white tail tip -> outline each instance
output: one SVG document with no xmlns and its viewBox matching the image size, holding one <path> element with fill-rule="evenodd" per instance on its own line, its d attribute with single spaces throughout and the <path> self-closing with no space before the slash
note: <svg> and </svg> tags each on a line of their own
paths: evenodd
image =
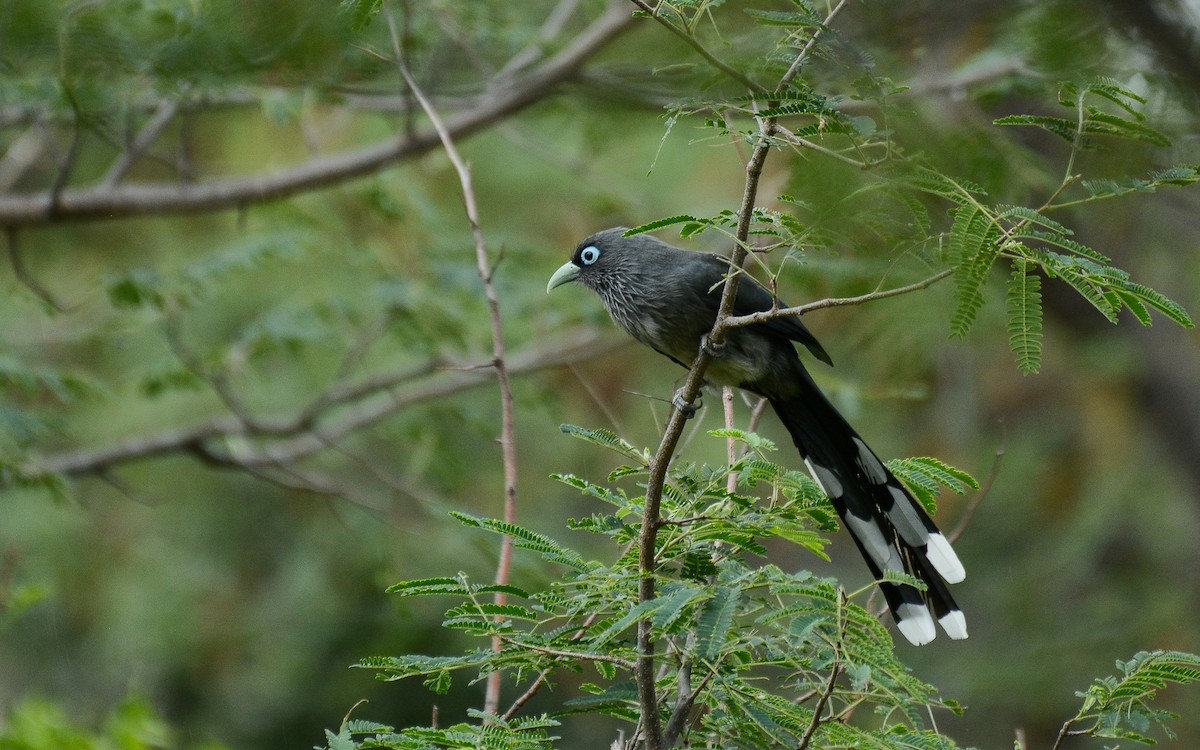
<svg viewBox="0 0 1200 750">
<path fill-rule="evenodd" d="M 896 613 L 897 627 L 907 640 L 914 645 L 923 645 L 933 640 L 936 636 L 936 628 L 932 617 L 925 606 L 907 603 L 900 606 Z"/>
<path fill-rule="evenodd" d="M 931 532 L 926 547 L 926 557 L 947 583 L 959 583 L 965 579 L 965 570 L 947 539 L 940 532 Z"/>
<path fill-rule="evenodd" d="M 954 610 L 940 618 L 939 621 L 943 629 L 951 639 L 962 640 L 968 637 L 965 618 L 961 611 Z"/>
</svg>

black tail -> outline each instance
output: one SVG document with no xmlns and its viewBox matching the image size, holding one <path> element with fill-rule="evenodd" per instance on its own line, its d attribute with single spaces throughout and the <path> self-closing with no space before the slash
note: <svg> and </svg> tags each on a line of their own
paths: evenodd
<svg viewBox="0 0 1200 750">
<path fill-rule="evenodd" d="M 881 579 L 883 570 L 903 571 L 925 583 L 927 590 L 923 592 L 907 584 L 881 583 L 882 592 L 902 634 L 916 646 L 936 638 L 935 617 L 951 639 L 967 638 L 965 618 L 949 592 L 946 583 L 958 583 L 966 574 L 951 546 L 920 505 L 843 418 L 804 371 L 798 392 L 785 398 L 766 394 L 817 482 L 822 486 L 859 548 L 873 575 Z"/>
</svg>

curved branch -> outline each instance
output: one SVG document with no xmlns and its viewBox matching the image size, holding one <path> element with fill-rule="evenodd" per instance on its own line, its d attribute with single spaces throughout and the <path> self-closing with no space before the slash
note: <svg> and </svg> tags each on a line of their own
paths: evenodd
<svg viewBox="0 0 1200 750">
<path fill-rule="evenodd" d="M 430 131 L 388 139 L 379 143 L 312 160 L 304 164 L 271 174 L 213 179 L 195 183 L 156 183 L 144 182 L 49 190 L 31 194 L 0 196 L 0 226 L 43 226 L 54 222 L 106 220 L 148 214 L 207 212 L 281 199 L 306 191 L 322 188 L 383 169 L 395 162 L 419 156 L 441 145 L 437 133 Z M 453 138 L 461 138 L 513 114 L 545 98 L 561 84 L 574 78 L 584 62 L 617 36 L 633 19 L 623 4 L 612 0 L 604 14 L 582 31 L 571 43 L 527 74 L 497 83 L 457 115 L 446 119 L 446 129 Z"/>
<path fill-rule="evenodd" d="M 294 418 L 275 421 L 259 421 L 251 425 L 236 415 L 221 416 L 197 425 L 129 438 L 94 449 L 71 449 L 34 458 L 22 473 L 29 478 L 53 474 L 69 477 L 95 476 L 125 463 L 164 456 L 189 453 L 212 465 L 239 468 L 249 468 L 295 461 L 325 449 L 348 434 L 375 423 L 413 405 L 495 382 L 491 365 L 431 373 L 428 367 L 380 376 L 354 385 L 334 383 L 313 403 L 322 405 L 319 413 L 306 406 Z M 618 339 L 585 334 L 554 346 L 530 348 L 508 357 L 509 374 L 522 374 L 591 358 L 622 344 Z M 229 448 L 248 439 L 261 441 L 259 445 Z"/>
<path fill-rule="evenodd" d="M 797 306 L 776 309 L 743 315 L 726 317 L 721 320 L 721 329 L 741 327 L 765 322 L 782 317 L 799 316 L 812 311 L 831 307 L 856 305 L 900 295 L 924 289 L 952 275 L 954 269 L 946 269 L 923 280 L 904 286 L 872 292 L 852 297 L 828 298 Z"/>
</svg>

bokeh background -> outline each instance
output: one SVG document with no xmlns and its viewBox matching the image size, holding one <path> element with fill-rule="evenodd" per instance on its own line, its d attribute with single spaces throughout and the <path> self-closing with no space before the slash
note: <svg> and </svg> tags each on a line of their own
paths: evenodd
<svg viewBox="0 0 1200 750">
<path fill-rule="evenodd" d="M 417 684 L 382 683 L 352 665 L 364 656 L 459 651 L 433 603 L 390 600 L 383 590 L 397 580 L 464 572 L 485 581 L 495 570 L 495 539 L 462 529 L 446 512 L 500 515 L 499 392 L 481 367 L 492 357 L 487 314 L 456 176 L 441 150 L 427 146 L 273 195 L 187 205 L 188 186 L 266 178 L 429 130 L 400 85 L 384 16 L 362 19 L 336 3 L 0 0 L 0 206 L 11 262 L 0 268 L 0 479 L 0 728 L 12 747 L 78 746 L 130 730 L 151 746 L 312 747 L 362 698 L 356 714 L 400 725 L 459 718 L 480 700 L 477 685 L 435 697 Z M 1046 281 L 1046 353 L 1040 374 L 1021 376 L 1008 349 L 999 276 L 968 339 L 949 340 L 950 285 L 867 305 L 812 313 L 807 320 L 838 366 L 814 368 L 817 379 L 883 456 L 934 455 L 987 481 L 988 491 L 956 546 L 970 574 L 956 592 L 970 620 L 971 639 L 902 650 L 919 675 L 968 708 L 937 723 L 965 746 L 1008 747 L 1021 731 L 1033 747 L 1048 746 L 1090 682 L 1143 648 L 1200 649 L 1200 338 L 1160 317 L 1150 329 L 1128 318 L 1115 327 L 1061 286 Z M 668 107 L 723 85 L 684 45 L 647 20 L 626 24 L 558 81 L 457 139 L 472 167 L 515 376 L 520 523 L 603 557 L 613 553 L 565 526 L 592 506 L 548 475 L 558 471 L 603 478 L 613 458 L 558 431 L 561 422 L 611 428 L 636 444 L 656 445 L 675 366 L 620 339 L 595 299 L 575 287 L 544 295 L 545 281 L 585 234 L 608 226 L 736 208 L 743 184 L 739 147 L 695 116 L 670 119 Z M 845 69 L 856 65 L 909 87 L 890 126 L 903 149 L 984 187 L 993 200 L 1040 203 L 1065 170 L 1066 144 L 1042 133 L 991 125 L 1006 113 L 1054 113 L 1057 81 L 1104 74 L 1146 95 L 1148 121 L 1171 136 L 1171 147 L 1124 146 L 1080 158 L 1076 171 L 1111 179 L 1199 161 L 1200 17 L 1192 1 L 851 2 L 835 26 L 844 45 L 805 74 L 829 93 L 849 93 Z M 613 12 L 604 2 L 425 1 L 386 5 L 399 24 L 414 75 L 448 119 L 477 112 Z M 831 241 L 808 248 L 783 276 L 789 301 L 855 294 L 929 275 L 920 257 L 856 226 L 870 206 L 852 196 L 863 176 L 831 159 L 788 153 L 769 157 L 761 203 L 785 193 L 811 203 Z M 1086 242 L 1193 312 L 1200 311 L 1200 191 L 1182 186 L 1082 207 L 1064 217 Z M 753 70 L 757 28 L 741 10 L 788 3 L 714 3 L 706 37 L 724 58 Z M 1161 704 L 1181 714 L 1179 748 L 1200 746 L 1200 694 L 1174 687 Z M 142 202 L 73 215 L 71 190 L 102 196 L 131 187 Z M 867 581 L 852 544 L 839 534 L 832 569 L 852 588 Z M 608 744 L 582 719 L 563 726 L 564 747 Z M 686 445 L 687 459 L 722 461 L 723 444 L 701 434 Z M 513 579 L 533 587 L 553 574 L 518 553 Z M 331 384 L 378 384 L 363 400 L 329 401 Z M 957 525 L 972 496 L 942 501 L 942 524 Z M 825 564 L 781 546 L 771 560 L 791 567 Z M 724 251 L 719 235 L 703 235 L 688 246 Z M 570 693 L 566 684 L 534 706 L 547 710 Z M 701 425 L 721 424 L 713 395 Z M 184 207 L 154 207 L 174 189 Z M 28 196 L 48 196 L 49 203 L 22 211 Z M 761 431 L 788 444 L 771 419 Z"/>
</svg>

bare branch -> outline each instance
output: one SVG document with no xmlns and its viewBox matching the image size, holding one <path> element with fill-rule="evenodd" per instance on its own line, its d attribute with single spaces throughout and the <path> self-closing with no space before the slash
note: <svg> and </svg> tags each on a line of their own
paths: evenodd
<svg viewBox="0 0 1200 750">
<path fill-rule="evenodd" d="M 831 667 L 827 682 L 813 710 L 812 720 L 806 728 L 797 746 L 797 750 L 807 750 L 816 730 L 822 722 L 821 715 L 832 694 L 835 684 L 842 670 L 842 663 L 838 661 Z"/>
<path fill-rule="evenodd" d="M 25 264 L 22 250 L 19 243 L 18 230 L 12 226 L 5 226 L 5 232 L 9 254 L 10 263 L 15 277 L 35 295 L 56 312 L 65 313 L 75 309 L 76 305 L 67 305 L 63 303 L 31 273 Z"/>
<path fill-rule="evenodd" d="M 180 107 L 182 98 L 186 93 L 186 85 L 178 98 L 161 100 L 156 109 L 144 127 L 122 151 L 101 180 L 101 187 L 110 189 L 122 180 L 138 159 L 154 142 L 166 127 L 174 118 Z"/>
<path fill-rule="evenodd" d="M 1005 450 L 1003 441 L 995 450 L 991 467 L 979 490 L 974 495 L 960 516 L 954 528 L 948 533 L 947 538 L 949 542 L 954 543 L 964 533 L 984 499 L 988 496 L 1000 471 Z"/>
<path fill-rule="evenodd" d="M 497 78 L 510 75 L 528 66 L 544 51 L 545 46 L 556 37 L 577 9 L 579 0 L 560 0 L 528 45 L 510 59 L 497 73 Z"/>
<path fill-rule="evenodd" d="M 511 383 L 506 362 L 506 351 L 498 297 L 493 282 L 494 271 L 482 231 L 470 168 L 457 149 L 451 135 L 437 112 L 421 90 L 404 62 L 400 39 L 393 15 L 388 8 L 387 18 L 398 69 L 408 88 L 432 124 L 459 178 L 465 211 L 473 236 L 478 273 L 483 285 L 488 311 L 493 347 L 492 362 L 500 392 L 501 408 L 501 445 L 504 476 L 503 521 L 513 525 L 516 521 L 517 471 L 515 413 Z M 509 581 L 513 546 L 511 537 L 502 534 L 495 583 L 501 585 Z M 488 677 L 483 711 L 492 715 L 499 709 L 501 672 L 493 672 Z M 507 594 L 498 590 L 493 597 L 498 606 L 507 602 Z M 502 645 L 498 635 L 493 640 L 493 650 L 500 651 Z"/>
<path fill-rule="evenodd" d="M 688 31 L 677 26 L 659 12 L 661 2 L 653 6 L 644 0 L 630 0 L 633 4 L 691 47 L 710 64 L 752 92 L 766 92 L 763 88 L 740 72 L 722 61 L 710 52 Z M 786 85 L 786 80 L 780 84 Z"/>
<path fill-rule="evenodd" d="M 327 448 L 330 443 L 414 405 L 494 382 L 490 367 L 438 371 L 428 378 L 415 378 L 415 374 L 424 372 L 424 366 L 416 370 L 380 376 L 364 382 L 358 387 L 339 384 L 330 387 L 336 396 L 319 400 L 326 406 L 317 414 L 304 410 L 295 418 L 270 421 L 262 420 L 253 428 L 234 416 L 222 416 L 198 425 L 129 438 L 93 449 L 72 449 L 32 459 L 28 475 L 60 474 L 69 477 L 89 476 L 124 463 L 188 452 L 205 462 L 238 467 L 273 465 L 302 458 Z M 519 351 L 508 358 L 509 373 L 515 375 L 559 366 L 600 355 L 624 343 L 615 338 L 601 338 L 590 332 L 555 344 Z M 235 451 L 228 444 L 250 439 L 263 443 L 257 447 L 247 446 Z M 326 419 L 327 425 L 313 424 Z"/>
<path fill-rule="evenodd" d="M 0 196 L 0 225 L 39 226 L 54 222 L 107 220 L 146 214 L 191 213 L 213 211 L 281 199 L 301 192 L 318 189 L 381 170 L 401 160 L 412 159 L 438 147 L 440 140 L 435 132 L 421 132 L 410 138 L 404 134 L 375 144 L 314 159 L 295 167 L 270 174 L 212 179 L 194 183 L 158 182 L 123 183 L 111 188 L 101 185 Z M 561 84 L 574 78 L 585 61 L 622 32 L 632 19 L 624 4 L 612 0 L 604 13 L 557 53 L 526 74 L 495 84 L 445 123 L 447 132 L 455 139 L 466 137 L 545 98 Z"/>
<path fill-rule="evenodd" d="M 877 291 L 853 297 L 837 298 L 827 298 L 802 305 L 725 318 L 720 324 L 725 328 L 736 328 L 765 322 L 782 317 L 799 316 L 812 311 L 831 307 L 863 304 L 924 289 L 948 277 L 953 273 L 953 269 L 946 269 L 918 282 L 895 288 Z"/>
</svg>

